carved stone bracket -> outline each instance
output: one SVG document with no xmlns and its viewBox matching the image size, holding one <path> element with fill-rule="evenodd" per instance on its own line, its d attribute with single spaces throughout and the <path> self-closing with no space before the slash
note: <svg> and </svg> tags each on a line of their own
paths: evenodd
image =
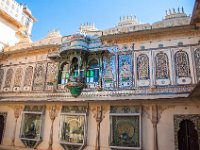
<svg viewBox="0 0 200 150">
<path fill-rule="evenodd" d="M 153 104 L 151 105 L 143 105 L 143 111 L 147 116 L 147 118 L 151 120 L 152 123 L 158 123 L 160 119 L 162 114 L 166 109 L 173 108 L 176 106 L 174 105 L 159 105 Z"/>
</svg>

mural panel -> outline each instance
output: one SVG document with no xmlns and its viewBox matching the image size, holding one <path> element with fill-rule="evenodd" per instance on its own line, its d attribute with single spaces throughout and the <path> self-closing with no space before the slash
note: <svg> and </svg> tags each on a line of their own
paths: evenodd
<svg viewBox="0 0 200 150">
<path fill-rule="evenodd" d="M 194 53 L 195 63 L 196 68 L 196 72 L 198 80 L 200 80 L 200 48 L 198 49 L 196 49 Z"/>
<path fill-rule="evenodd" d="M 16 70 L 14 82 L 14 87 L 20 87 L 21 85 L 22 78 L 23 70 L 22 68 L 19 68 Z"/>
<path fill-rule="evenodd" d="M 45 77 L 46 69 L 46 65 L 44 64 L 37 64 L 35 70 L 34 79 L 33 90 L 43 90 L 44 89 Z"/>
<path fill-rule="evenodd" d="M 0 69 L 0 90 L 3 82 L 4 72 L 4 70 L 3 69 Z"/>
<path fill-rule="evenodd" d="M 133 71 L 132 67 L 133 69 L 132 62 L 132 55 L 120 55 L 119 58 L 119 87 L 121 88 L 132 87 L 132 83 L 133 81 L 132 76 L 133 72 L 132 69 Z"/>
<path fill-rule="evenodd" d="M 11 86 L 11 84 L 13 76 L 13 69 L 8 69 L 7 71 L 5 83 L 5 88 L 10 88 Z"/>
<path fill-rule="evenodd" d="M 24 82 L 24 86 L 31 86 L 33 74 L 33 67 L 32 66 L 28 66 L 25 71 L 25 77 Z"/>
<path fill-rule="evenodd" d="M 116 67 L 116 56 L 104 56 L 103 61 L 103 87 L 106 88 L 114 88 L 116 85 L 116 69 L 115 71 Z"/>
</svg>

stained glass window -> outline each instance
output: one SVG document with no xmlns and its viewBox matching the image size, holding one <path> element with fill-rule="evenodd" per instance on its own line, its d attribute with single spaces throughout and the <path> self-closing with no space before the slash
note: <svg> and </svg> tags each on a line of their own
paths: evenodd
<svg viewBox="0 0 200 150">
<path fill-rule="evenodd" d="M 175 55 L 175 59 L 176 73 L 177 77 L 188 77 L 190 76 L 190 72 L 189 61 L 188 54 L 186 52 L 182 51 L 178 51 Z"/>
<path fill-rule="evenodd" d="M 140 54 L 137 58 L 137 76 L 138 80 L 146 80 L 150 78 L 149 75 L 149 59 L 147 55 L 145 54 Z"/>
<path fill-rule="evenodd" d="M 28 147 L 33 148 L 41 141 L 42 135 L 42 131 L 41 133 L 42 127 L 42 120 L 44 108 L 44 106 L 34 106 L 30 105 L 32 106 L 25 106 L 23 113 L 22 126 L 21 131 L 20 138 L 24 144 Z"/>
<path fill-rule="evenodd" d="M 98 61 L 96 59 L 92 59 L 89 63 L 89 68 L 87 70 L 86 74 L 86 78 L 88 83 L 97 82 L 98 82 L 99 78 L 99 68 Z"/>
<path fill-rule="evenodd" d="M 62 73 L 61 78 L 61 84 L 66 84 L 68 82 L 69 78 L 69 64 L 68 63 L 64 63 L 61 67 L 61 75 Z"/>
<path fill-rule="evenodd" d="M 61 130 L 60 142 L 64 149 L 69 149 L 78 150 L 86 144 L 85 141 L 86 143 L 86 123 L 87 125 L 86 118 L 86 111 L 87 111 L 85 106 L 63 106 L 62 108 L 62 112 L 61 114 L 62 118 L 61 122 L 62 126 L 60 132 Z"/>
<path fill-rule="evenodd" d="M 110 114 L 111 125 L 110 128 L 110 145 L 111 149 L 131 149 L 140 148 L 141 146 L 141 134 L 140 130 L 141 122 L 141 108 L 138 106 L 129 107 L 127 106 L 119 106 L 121 107 L 116 106 L 112 107 L 111 105 Z"/>
<path fill-rule="evenodd" d="M 166 53 L 161 52 L 157 54 L 155 58 L 156 68 L 156 79 L 168 79 L 169 77 L 169 64 L 168 57 Z"/>
<path fill-rule="evenodd" d="M 199 80 L 200 78 L 200 49 L 196 49 L 194 53 L 195 62 L 196 68 L 196 73 Z"/>
</svg>

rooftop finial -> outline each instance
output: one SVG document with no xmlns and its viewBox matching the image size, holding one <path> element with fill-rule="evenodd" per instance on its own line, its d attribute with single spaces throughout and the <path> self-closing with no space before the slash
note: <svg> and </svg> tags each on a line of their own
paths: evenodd
<svg viewBox="0 0 200 150">
<path fill-rule="evenodd" d="M 178 8 L 178 13 L 180 13 L 180 8 Z"/>
<path fill-rule="evenodd" d="M 169 11 L 169 15 L 173 14 L 172 13 L 170 8 Z"/>
<path fill-rule="evenodd" d="M 182 13 L 184 13 L 184 8 L 182 6 Z"/>
<path fill-rule="evenodd" d="M 176 12 L 174 8 L 173 9 L 173 14 L 176 14 Z"/>
<path fill-rule="evenodd" d="M 167 9 L 166 11 L 166 17 L 168 14 Z"/>
<path fill-rule="evenodd" d="M 122 19 L 122 18 L 120 15 L 120 23 Z"/>
</svg>

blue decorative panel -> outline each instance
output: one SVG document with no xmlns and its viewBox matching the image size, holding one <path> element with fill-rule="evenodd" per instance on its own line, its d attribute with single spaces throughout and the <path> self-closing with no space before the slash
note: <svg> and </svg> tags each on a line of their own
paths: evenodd
<svg viewBox="0 0 200 150">
<path fill-rule="evenodd" d="M 107 56 L 106 58 L 106 55 L 103 59 L 103 88 L 114 88 L 116 85 L 116 56 L 112 55 L 114 56 Z"/>
<path fill-rule="evenodd" d="M 121 88 L 132 87 L 132 81 L 133 83 L 132 76 L 133 73 L 132 68 L 133 68 L 132 63 L 132 56 L 130 55 L 120 55 L 119 58 L 119 87 Z"/>
</svg>

